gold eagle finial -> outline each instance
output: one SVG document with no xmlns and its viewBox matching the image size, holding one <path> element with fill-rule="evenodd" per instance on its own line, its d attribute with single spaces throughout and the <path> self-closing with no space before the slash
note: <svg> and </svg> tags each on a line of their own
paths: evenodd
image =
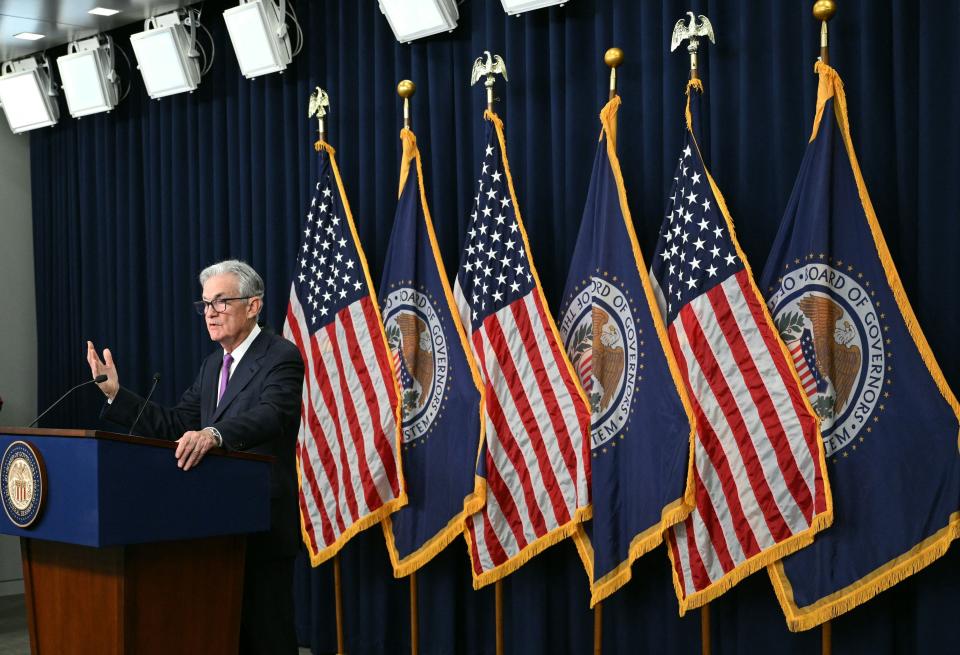
<svg viewBox="0 0 960 655">
<path fill-rule="evenodd" d="M 308 118 L 312 118 L 315 116 L 320 119 L 324 118 L 330 105 L 329 101 L 329 97 L 326 91 L 317 85 L 315 90 L 310 96 L 308 106 Z"/>
<path fill-rule="evenodd" d="M 505 81 L 509 81 L 506 68 L 504 61 L 500 55 L 492 55 L 490 51 L 485 50 L 484 53 L 486 59 L 484 62 L 484 56 L 478 57 L 474 62 L 471 75 L 471 86 L 476 84 L 482 77 L 487 76 L 486 86 L 492 86 L 495 74 L 499 74 L 503 76 Z"/>
<path fill-rule="evenodd" d="M 688 50 L 696 51 L 699 44 L 699 37 L 707 37 L 711 43 L 715 43 L 715 39 L 712 25 L 707 17 L 703 15 L 696 17 L 692 11 L 688 11 L 689 18 L 689 24 L 684 24 L 684 19 L 680 19 L 674 26 L 671 42 L 671 52 L 675 50 L 684 40 L 689 40 Z"/>
</svg>

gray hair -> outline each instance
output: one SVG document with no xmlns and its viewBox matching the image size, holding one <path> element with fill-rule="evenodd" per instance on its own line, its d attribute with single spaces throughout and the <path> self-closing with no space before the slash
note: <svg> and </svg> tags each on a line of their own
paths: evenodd
<svg viewBox="0 0 960 655">
<path fill-rule="evenodd" d="M 226 260 L 211 265 L 203 269 L 199 275 L 199 281 L 202 286 L 207 280 L 215 276 L 226 274 L 232 274 L 237 278 L 239 295 L 246 297 L 259 297 L 263 300 L 264 290 L 264 282 L 260 275 L 248 264 L 239 260 Z"/>
</svg>

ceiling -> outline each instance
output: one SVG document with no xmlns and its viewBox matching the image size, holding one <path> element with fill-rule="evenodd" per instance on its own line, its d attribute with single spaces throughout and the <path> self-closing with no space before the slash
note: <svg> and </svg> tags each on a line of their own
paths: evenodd
<svg viewBox="0 0 960 655">
<path fill-rule="evenodd" d="M 191 4 L 197 0 L 0 0 L 0 61 L 5 61 L 56 47 L 74 40 L 87 37 L 133 23 L 140 22 L 153 15 Z M 121 11 L 109 18 L 86 13 L 97 6 Z M 12 36 L 21 32 L 32 32 L 46 35 L 43 39 L 32 41 L 18 40 Z"/>
</svg>

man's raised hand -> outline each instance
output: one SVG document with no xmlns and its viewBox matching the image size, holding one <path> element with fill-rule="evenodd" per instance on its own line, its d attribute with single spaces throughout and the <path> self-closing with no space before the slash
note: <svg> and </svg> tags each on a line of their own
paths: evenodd
<svg viewBox="0 0 960 655">
<path fill-rule="evenodd" d="M 110 350 L 105 348 L 102 361 L 91 341 L 87 341 L 87 360 L 91 370 L 92 377 L 95 378 L 100 375 L 106 375 L 108 379 L 104 382 L 97 385 L 109 399 L 113 399 L 118 392 L 119 388 L 118 374 Z"/>
</svg>

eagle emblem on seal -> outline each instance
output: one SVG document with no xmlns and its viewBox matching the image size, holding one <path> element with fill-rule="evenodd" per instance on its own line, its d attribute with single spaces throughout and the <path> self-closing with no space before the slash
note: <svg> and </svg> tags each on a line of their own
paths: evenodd
<svg viewBox="0 0 960 655">
<path fill-rule="evenodd" d="M 842 413 L 848 403 L 862 365 L 863 355 L 858 342 L 856 331 L 840 305 L 829 297 L 817 294 L 805 294 L 795 306 L 799 313 L 787 313 L 778 319 L 778 327 L 791 354 L 799 376 L 806 392 L 814 401 L 814 408 L 822 418 L 831 418 Z"/>
<path fill-rule="evenodd" d="M 610 321 L 609 314 L 601 308 L 594 306 L 592 310 L 592 374 L 594 382 L 599 385 L 595 409 L 602 412 L 608 407 L 618 388 L 624 371 L 625 355 L 622 345 L 618 345 L 620 340 L 617 328 Z"/>
<path fill-rule="evenodd" d="M 861 365 L 861 349 L 853 343 L 855 336 L 854 330 L 849 321 L 844 319 L 844 310 L 829 297 L 810 295 L 800 300 L 799 308 L 811 323 L 813 330 L 813 342 L 815 357 L 814 364 L 821 376 L 829 379 L 835 388 L 834 413 L 840 413 L 846 405 Z M 842 324 L 837 326 L 842 319 Z"/>
<path fill-rule="evenodd" d="M 427 325 L 421 318 L 411 312 L 401 312 L 396 316 L 394 328 L 388 333 L 388 342 L 395 355 L 395 362 L 400 385 L 404 392 L 404 403 L 409 411 L 414 411 L 423 406 L 427 398 L 425 391 L 430 390 L 434 374 L 434 359 L 432 353 L 422 347 L 421 342 L 427 332 Z M 412 384 L 415 380 L 419 389 Z"/>
</svg>

